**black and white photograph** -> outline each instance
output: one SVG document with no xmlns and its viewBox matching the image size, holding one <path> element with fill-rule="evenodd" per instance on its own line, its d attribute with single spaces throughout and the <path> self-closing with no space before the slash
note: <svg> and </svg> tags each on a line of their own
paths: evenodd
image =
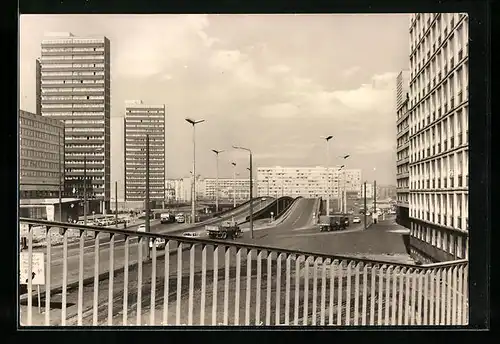
<svg viewBox="0 0 500 344">
<path fill-rule="evenodd" d="M 154 326 L 158 328 L 178 326 L 318 327 L 373 326 L 466 326 L 469 322 L 469 18 L 467 13 L 292 14 L 21 14 L 19 18 L 19 147 L 18 326 Z"/>
</svg>

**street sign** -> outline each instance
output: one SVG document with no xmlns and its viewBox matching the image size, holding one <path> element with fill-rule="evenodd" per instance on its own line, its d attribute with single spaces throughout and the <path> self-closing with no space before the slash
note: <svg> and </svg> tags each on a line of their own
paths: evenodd
<svg viewBox="0 0 500 344">
<path fill-rule="evenodd" d="M 45 276 L 44 253 L 42 252 L 32 252 L 32 285 L 45 285 Z M 28 252 L 20 252 L 20 284 L 28 284 L 28 271 L 29 259 Z"/>
</svg>

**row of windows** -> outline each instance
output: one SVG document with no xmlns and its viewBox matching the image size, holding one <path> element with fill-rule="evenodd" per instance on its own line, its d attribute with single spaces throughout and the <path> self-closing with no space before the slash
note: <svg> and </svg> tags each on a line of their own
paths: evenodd
<svg viewBox="0 0 500 344">
<path fill-rule="evenodd" d="M 426 32 L 426 35 L 419 45 L 415 50 L 411 49 L 412 53 L 410 57 L 410 61 L 411 71 L 413 72 L 420 69 L 420 64 L 424 65 L 431 55 L 438 49 L 441 44 L 441 38 L 445 43 L 442 50 L 445 55 L 448 51 L 447 46 L 449 43 L 449 54 L 452 55 L 456 45 L 458 52 L 466 42 L 467 32 L 467 22 L 466 20 L 455 27 L 455 25 L 459 22 L 458 14 L 457 17 L 441 21 L 442 16 L 438 16 L 436 20 L 432 22 L 432 28 Z M 446 20 L 451 25 L 447 26 Z M 434 43 L 431 48 L 431 42 Z M 442 15 L 446 17 L 446 13 Z M 452 34 L 448 37 L 448 33 Z M 411 37 L 412 32 L 410 32 Z"/>
<path fill-rule="evenodd" d="M 86 172 L 98 172 L 103 173 L 105 172 L 103 168 L 99 168 L 87 167 L 86 170 Z M 78 173 L 84 173 L 85 170 L 82 168 L 83 169 L 75 168 L 67 168 L 66 170 L 67 172 Z"/>
<path fill-rule="evenodd" d="M 53 39 L 45 39 L 42 41 L 42 45 L 47 44 L 94 44 L 101 43 L 101 44 L 105 43 L 105 42 L 104 38 L 60 38 L 55 40 Z"/>
<path fill-rule="evenodd" d="M 34 168 L 47 169 L 58 170 L 59 166 L 58 163 L 54 162 L 50 162 L 43 160 L 39 160 L 21 159 L 20 164 L 23 167 L 30 167 Z M 43 155 L 51 155 L 50 153 L 46 153 Z M 43 153 L 45 152 L 40 152 Z M 44 159 L 46 158 L 41 158 Z"/>
<path fill-rule="evenodd" d="M 72 47 L 56 48 L 50 47 L 52 48 L 42 47 L 42 53 L 45 52 L 87 52 L 100 51 L 104 51 L 104 47 L 94 47 L 90 48 L 88 47 L 84 48 L 78 47 Z"/>
<path fill-rule="evenodd" d="M 42 114 L 45 116 L 66 117 L 64 116 L 77 116 L 82 117 L 80 116 L 98 117 L 103 116 L 106 114 L 105 113 L 101 111 L 83 112 L 50 112 L 44 111 Z"/>
<path fill-rule="evenodd" d="M 41 81 L 42 85 L 46 85 L 48 86 L 52 85 L 65 84 L 104 84 L 105 80 L 104 79 L 90 80 L 80 80 L 76 79 L 68 80 L 46 80 L 42 79 Z"/>
<path fill-rule="evenodd" d="M 96 68 L 102 68 L 106 65 L 103 63 L 87 63 L 81 64 L 83 63 L 79 63 L 65 62 L 67 63 L 55 64 L 50 64 L 42 65 L 42 71 L 46 68 Z"/>
<path fill-rule="evenodd" d="M 458 259 L 468 258 L 468 239 L 466 238 L 451 232 L 439 230 L 422 225 L 412 223 L 410 234 L 415 237 L 434 246 L 447 252 L 452 255 L 456 255 Z M 464 225 L 462 220 L 462 224 L 458 227 L 467 230 L 468 230 L 468 220 L 466 217 Z"/>
<path fill-rule="evenodd" d="M 62 60 L 104 60 L 104 55 L 56 55 L 52 56 L 44 55 L 42 54 L 41 60 L 43 61 Z"/>
<path fill-rule="evenodd" d="M 37 170 L 33 170 L 21 169 L 20 174 L 23 177 L 36 177 L 55 178 L 59 178 L 59 173 L 57 172 L 41 171 Z"/>
<path fill-rule="evenodd" d="M 448 103 L 448 100 L 457 99 L 457 100 L 457 105 L 469 97 L 467 93 L 468 77 L 467 69 L 469 64 L 465 61 L 464 64 L 449 74 L 439 72 L 430 76 L 423 81 L 417 80 L 418 81 L 410 86 L 411 90 L 412 98 L 411 97 L 412 106 L 421 100 L 425 100 L 411 111 L 410 115 L 416 112 L 418 116 L 423 112 L 429 112 L 434 111 L 439 108 Z M 462 95 L 462 100 L 458 99 Z M 441 85 L 439 85 L 441 81 L 443 81 Z M 437 84 L 438 86 L 434 88 Z"/>
<path fill-rule="evenodd" d="M 58 132 L 63 129 L 61 128 L 63 123 L 57 123 L 61 126 L 57 126 L 53 124 L 44 123 L 38 120 L 35 120 L 21 117 L 20 120 L 20 124 L 28 126 L 32 128 L 41 129 L 45 131 L 52 132 Z"/>
<path fill-rule="evenodd" d="M 67 109 L 76 108 L 102 108 L 103 106 L 103 104 L 42 104 L 42 108 L 69 108 Z"/>
<path fill-rule="evenodd" d="M 96 92 L 104 92 L 104 88 L 100 87 L 94 87 L 90 88 L 84 87 L 79 87 L 77 88 L 45 88 L 41 90 L 42 94 L 53 93 L 65 93 Z"/>
<path fill-rule="evenodd" d="M 21 147 L 33 147 L 34 149 L 41 150 L 58 151 L 59 147 L 59 145 L 53 144 L 46 142 L 41 142 L 37 140 L 34 140 L 22 138 L 21 141 Z"/>
<path fill-rule="evenodd" d="M 468 106 L 464 106 L 455 110 L 455 112 L 449 114 L 448 117 L 439 117 L 433 120 L 430 114 L 427 117 L 423 122 L 418 124 L 415 129 L 419 130 L 418 134 L 414 136 L 410 139 L 410 147 L 413 149 L 427 148 L 437 143 L 441 143 L 449 138 L 454 137 L 456 133 L 463 133 L 464 129 L 468 132 Z M 425 130 L 419 129 L 420 128 L 426 128 Z"/>
<path fill-rule="evenodd" d="M 27 137 L 32 137 L 36 138 L 40 140 L 55 142 L 58 142 L 59 138 L 58 133 L 56 134 L 50 134 L 45 132 L 32 130 L 31 129 L 21 128 L 20 131 L 21 135 Z"/>
<path fill-rule="evenodd" d="M 42 71 L 41 73 L 42 77 L 45 76 L 93 76 L 98 75 L 96 76 L 101 76 L 105 75 L 105 71 L 63 71 L 59 72 L 55 71 Z"/>
<path fill-rule="evenodd" d="M 104 96 L 88 96 L 82 95 L 84 96 L 78 96 L 74 95 L 72 96 L 42 96 L 42 100 L 104 100 Z"/>
<path fill-rule="evenodd" d="M 411 185 L 413 189 L 417 189 L 426 188 L 430 189 L 444 187 L 455 187 L 455 179 L 457 187 L 461 187 L 468 186 L 468 151 L 463 151 L 438 158 L 434 160 L 418 164 L 410 167 L 410 175 Z M 451 185 L 448 186 L 447 181 L 449 177 Z M 465 173 L 466 179 L 462 178 Z M 443 184 L 441 184 L 441 179 L 443 179 Z"/>
<path fill-rule="evenodd" d="M 410 194 L 410 216 L 416 218 L 438 224 L 439 225 L 448 226 L 461 229 L 467 229 L 468 209 L 468 194 L 457 194 L 417 195 Z M 414 206 L 418 206 L 418 208 L 414 208 Z"/>
</svg>

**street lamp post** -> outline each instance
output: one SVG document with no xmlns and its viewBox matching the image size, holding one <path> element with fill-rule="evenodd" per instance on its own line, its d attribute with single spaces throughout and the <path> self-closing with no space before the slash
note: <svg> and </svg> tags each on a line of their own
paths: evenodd
<svg viewBox="0 0 500 344">
<path fill-rule="evenodd" d="M 216 186 L 215 195 L 216 209 L 216 213 L 220 212 L 219 211 L 219 154 L 223 152 L 223 150 L 218 150 L 212 149 L 212 152 L 214 152 L 216 156 Z"/>
<path fill-rule="evenodd" d="M 326 206 L 327 210 L 326 213 L 327 217 L 330 213 L 330 196 L 331 196 L 329 191 L 331 185 L 329 179 L 330 175 L 329 162 L 329 141 L 334 137 L 331 135 L 323 137 L 320 138 L 325 139 L 326 145 L 326 163 L 327 179 L 327 183 L 326 194 L 327 192 Z"/>
<path fill-rule="evenodd" d="M 59 131 L 58 140 L 59 138 L 59 145 L 58 149 L 59 155 L 58 163 L 59 173 L 59 222 L 62 222 L 62 191 L 63 187 L 62 172 L 62 160 L 61 145 L 62 147 L 61 140 L 61 131 Z"/>
<path fill-rule="evenodd" d="M 195 133 L 195 125 L 204 122 L 204 120 L 203 119 L 199 120 L 194 120 L 186 117 L 185 121 L 191 124 L 193 128 L 193 133 L 192 137 L 193 143 L 193 168 L 192 172 L 193 181 L 192 194 L 191 215 L 193 223 L 197 222 L 196 221 L 196 217 L 195 219 L 196 214 L 195 210 L 196 204 L 195 205 L 196 193 L 196 154 Z"/>
<path fill-rule="evenodd" d="M 336 179 L 337 183 L 337 190 L 338 206 L 339 212 L 342 212 L 342 195 L 340 181 L 340 175 L 339 173 Z M 346 166 L 344 165 L 343 165 L 338 168 L 336 172 L 338 173 L 339 172 Z"/>
<path fill-rule="evenodd" d="M 146 204 L 145 205 L 146 218 L 145 219 L 145 229 L 146 233 L 150 233 L 150 195 L 149 184 L 150 170 L 149 172 L 150 164 L 150 154 L 149 135 L 146 135 L 146 181 L 145 200 Z M 146 253 L 146 257 L 149 261 L 150 256 L 149 243 L 147 243 L 146 249 L 147 255 Z"/>
<path fill-rule="evenodd" d="M 84 191 L 83 189 L 84 195 L 84 210 L 83 208 L 84 214 L 84 225 L 87 225 L 87 192 L 86 188 L 87 180 L 87 158 L 88 157 L 84 156 Z"/>
<path fill-rule="evenodd" d="M 236 206 L 236 187 L 235 189 L 236 181 L 236 163 L 232 162 L 233 170 L 233 187 L 232 185 L 233 193 L 233 208 L 237 207 Z"/>
<path fill-rule="evenodd" d="M 253 239 L 254 238 L 253 229 L 253 169 L 252 152 L 250 149 L 238 146 L 233 146 L 234 149 L 238 149 L 247 151 L 249 154 L 249 160 L 250 178 L 249 176 L 250 182 L 250 220 L 249 218 L 250 226 L 251 238 Z"/>
</svg>

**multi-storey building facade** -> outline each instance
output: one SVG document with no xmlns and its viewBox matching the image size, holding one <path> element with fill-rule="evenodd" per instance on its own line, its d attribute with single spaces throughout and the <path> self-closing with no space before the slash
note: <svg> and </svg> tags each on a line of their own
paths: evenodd
<svg viewBox="0 0 500 344">
<path fill-rule="evenodd" d="M 219 196 L 219 200 L 223 200 L 226 201 L 231 200 L 234 198 L 238 201 L 249 200 L 250 196 L 250 180 L 247 178 L 238 178 L 234 179 L 230 178 L 219 178 L 218 183 Z M 216 196 L 217 184 L 217 178 L 205 178 L 204 183 L 205 188 L 204 197 L 210 200 L 215 200 Z M 254 195 L 255 198 L 258 195 Z"/>
<path fill-rule="evenodd" d="M 50 198 L 59 196 L 59 191 L 64 182 L 64 123 L 58 120 L 47 118 L 28 112 L 20 110 L 19 114 L 20 142 L 20 174 L 19 187 L 21 199 Z"/>
<path fill-rule="evenodd" d="M 52 35 L 42 41 L 41 66 L 41 112 L 44 117 L 48 117 L 64 121 L 65 125 L 65 191 L 73 196 L 83 197 L 84 174 L 86 176 L 87 198 L 100 200 L 100 210 L 105 212 L 109 209 L 110 191 L 110 41 L 105 37 L 76 37 L 69 33 Z"/>
<path fill-rule="evenodd" d="M 396 181 L 397 193 L 396 198 L 397 202 L 396 215 L 396 219 L 397 223 L 408 228 L 410 227 L 409 216 L 409 129 L 409 113 L 408 109 L 409 93 L 408 94 L 409 86 L 408 79 L 409 71 L 403 71 L 398 75 L 397 82 L 396 93 L 397 105 L 396 103 L 397 118 L 396 122 L 397 128 L 396 169 Z"/>
<path fill-rule="evenodd" d="M 125 172 L 125 200 L 136 202 L 145 200 L 146 187 L 146 136 L 149 135 L 149 196 L 151 201 L 161 205 L 165 200 L 165 105 L 147 105 L 140 101 L 127 101 L 124 122 L 124 138 L 125 142 L 124 146 Z"/>
<path fill-rule="evenodd" d="M 42 99 L 41 92 L 41 64 L 40 59 L 36 59 L 36 74 L 35 78 L 36 84 L 36 93 L 35 91 L 36 97 L 36 112 L 37 116 L 42 114 L 42 110 L 41 99 Z"/>
<path fill-rule="evenodd" d="M 359 191 L 361 187 L 361 170 L 357 169 L 341 169 L 337 167 L 326 168 L 321 166 L 311 167 L 259 167 L 257 170 L 257 191 L 259 196 L 263 196 L 267 195 L 275 197 L 288 196 L 296 197 L 301 196 L 307 198 L 326 197 L 330 195 L 335 198 L 338 198 L 341 190 L 352 191 Z"/>
<path fill-rule="evenodd" d="M 410 242 L 413 253 L 427 260 L 443 260 L 457 258 L 464 258 L 468 256 L 468 18 L 466 14 L 450 13 L 419 13 L 411 16 L 410 30 L 410 91 L 409 95 L 410 141 L 410 211 L 411 231 Z"/>
<path fill-rule="evenodd" d="M 177 179 L 168 179 L 165 181 L 165 185 L 167 197 L 167 201 L 175 201 L 177 202 L 184 201 L 184 185 L 182 177 Z"/>
</svg>

